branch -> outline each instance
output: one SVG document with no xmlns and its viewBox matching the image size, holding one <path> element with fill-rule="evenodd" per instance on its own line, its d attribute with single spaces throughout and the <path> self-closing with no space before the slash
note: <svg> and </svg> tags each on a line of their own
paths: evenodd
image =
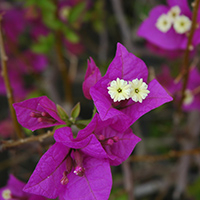
<svg viewBox="0 0 200 200">
<path fill-rule="evenodd" d="M 14 99 L 11 86 L 10 83 L 8 75 L 7 65 L 7 61 L 8 59 L 5 52 L 3 41 L 2 30 L 1 25 L 2 17 L 2 13 L 0 16 L 0 52 L 1 58 L 2 72 L 2 76 L 4 80 L 5 85 L 7 94 L 8 102 L 11 114 L 12 119 L 18 138 L 23 138 L 23 137 L 22 133 L 21 128 L 17 120 L 16 114 L 12 104 L 14 103 Z"/>
<path fill-rule="evenodd" d="M 133 191 L 133 187 L 134 189 L 133 184 L 132 173 L 130 164 L 132 164 L 128 161 L 130 160 L 127 160 L 123 162 L 122 165 L 123 176 L 124 182 L 124 187 L 127 193 L 128 197 L 129 200 L 134 200 Z"/>
<path fill-rule="evenodd" d="M 53 131 L 48 131 L 47 133 L 40 135 L 36 136 L 32 136 L 24 139 L 20 139 L 15 141 L 11 140 L 7 141 L 2 141 L 2 144 L 0 146 L 0 151 L 6 150 L 6 149 L 15 147 L 19 146 L 23 144 L 26 144 L 32 142 L 43 142 L 43 140 L 49 137 L 52 137 L 54 133 Z"/>
<path fill-rule="evenodd" d="M 168 152 L 168 153 L 160 155 L 144 155 L 138 156 L 132 155 L 134 156 L 129 157 L 130 161 L 135 162 L 155 162 L 169 159 L 174 158 L 183 157 L 181 156 L 189 155 L 193 155 L 200 154 L 200 148 L 194 148 L 196 149 L 189 150 L 177 151 L 173 150 Z"/>
<path fill-rule="evenodd" d="M 62 81 L 63 79 L 63 84 L 65 92 L 65 97 L 67 101 L 71 106 L 73 102 L 72 96 L 71 85 L 71 79 L 70 79 L 66 64 L 65 63 L 65 62 L 62 50 L 62 37 L 60 32 L 58 30 L 55 34 L 55 40 L 56 38 L 55 46 L 56 54 L 58 62 L 58 67 L 61 75 Z"/>
<path fill-rule="evenodd" d="M 111 0 L 115 15 L 120 27 L 122 34 L 122 38 L 123 42 L 128 49 L 132 52 L 133 52 L 134 48 L 133 48 L 131 36 L 131 32 L 127 23 L 122 9 L 121 0 Z"/>
<path fill-rule="evenodd" d="M 193 51 L 192 41 L 194 33 L 197 27 L 197 17 L 198 11 L 200 0 L 195 0 L 192 5 L 193 5 L 193 9 L 192 22 L 191 28 L 189 33 L 187 45 L 184 56 L 183 63 L 183 67 L 182 71 L 183 75 L 183 86 L 181 92 L 181 98 L 179 103 L 178 112 L 181 113 L 181 110 L 183 102 L 185 95 L 185 91 L 187 86 L 189 75 L 189 54 L 192 49 Z"/>
</svg>

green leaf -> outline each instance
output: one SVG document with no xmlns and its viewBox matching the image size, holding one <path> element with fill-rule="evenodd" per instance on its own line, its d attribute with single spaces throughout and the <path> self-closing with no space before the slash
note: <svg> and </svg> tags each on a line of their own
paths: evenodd
<svg viewBox="0 0 200 200">
<path fill-rule="evenodd" d="M 42 9 L 46 10 L 50 12 L 55 12 L 57 8 L 56 7 L 55 3 L 53 1 L 49 0 L 39 0 L 41 1 L 37 1 L 37 5 Z"/>
<path fill-rule="evenodd" d="M 192 184 L 188 186 L 187 191 L 187 193 L 196 199 L 200 199 L 200 192 L 199 188 L 200 182 L 200 178 L 198 177 Z"/>
<path fill-rule="evenodd" d="M 68 18 L 69 23 L 73 23 L 78 20 L 79 17 L 80 19 L 80 15 L 82 19 L 81 13 L 82 14 L 84 10 L 86 5 L 85 2 L 82 2 L 78 4 L 72 8 L 71 9 L 69 13 Z"/>
<path fill-rule="evenodd" d="M 81 124 L 76 124 L 77 128 L 82 129 L 84 129 L 86 126 L 87 125 Z"/>
<path fill-rule="evenodd" d="M 33 135 L 33 131 L 30 130 L 26 128 L 22 127 L 23 130 L 26 135 L 29 136 Z"/>
<path fill-rule="evenodd" d="M 49 28 L 53 30 L 57 30 L 62 28 L 61 27 L 63 26 L 63 24 L 60 20 L 56 19 L 56 17 L 50 13 L 45 13 L 43 19 L 44 24 Z"/>
<path fill-rule="evenodd" d="M 31 48 L 33 52 L 38 53 L 48 53 L 49 51 L 52 47 L 54 43 L 54 35 L 50 33 L 48 36 L 40 36 L 37 43 L 33 44 Z"/>
<path fill-rule="evenodd" d="M 71 29 L 67 27 L 64 27 L 64 31 L 63 29 L 64 33 L 64 36 L 65 34 L 66 39 L 73 43 L 78 43 L 79 41 L 79 36 Z"/>
<path fill-rule="evenodd" d="M 79 115 L 80 113 L 80 102 L 78 102 L 72 110 L 71 112 L 71 116 L 73 120 L 74 122 L 75 120 Z"/>
<path fill-rule="evenodd" d="M 77 120 L 76 124 L 81 124 L 88 125 L 91 121 L 91 119 L 86 119 L 88 120 Z"/>
<path fill-rule="evenodd" d="M 69 117 L 68 116 L 64 109 L 59 105 L 58 104 L 56 105 L 59 117 L 64 121 L 68 121 Z"/>
<path fill-rule="evenodd" d="M 79 129 L 84 129 L 91 121 L 91 119 L 87 119 L 89 120 L 77 120 L 75 124 Z"/>
<path fill-rule="evenodd" d="M 56 125 L 53 130 L 55 131 L 56 130 L 60 128 L 66 127 L 67 125 L 68 124 L 64 125 Z"/>
</svg>

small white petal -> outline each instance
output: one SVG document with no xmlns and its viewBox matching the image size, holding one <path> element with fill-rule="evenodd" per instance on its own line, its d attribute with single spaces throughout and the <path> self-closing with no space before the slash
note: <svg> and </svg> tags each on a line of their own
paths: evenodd
<svg viewBox="0 0 200 200">
<path fill-rule="evenodd" d="M 130 99 L 131 97 L 133 101 L 142 103 L 142 102 L 147 96 L 150 92 L 151 91 L 147 90 L 148 86 L 145 82 L 144 83 L 142 77 L 139 81 L 137 78 L 131 81 L 129 81 L 130 89 Z"/>
<path fill-rule="evenodd" d="M 3 199 L 8 200 L 12 198 L 11 194 L 11 190 L 7 189 L 6 189 L 2 191 L 2 195 Z"/>
<path fill-rule="evenodd" d="M 177 18 L 176 17 L 180 15 L 181 11 L 180 7 L 178 6 L 175 6 L 171 7 L 171 8 L 167 14 L 170 18 L 171 16 L 172 21 L 175 22 L 173 21 Z"/>
<path fill-rule="evenodd" d="M 191 26 L 191 21 L 187 16 L 181 15 L 182 16 L 177 16 L 174 22 L 174 25 L 173 26 L 176 32 L 180 34 L 186 33 L 186 32 L 190 30 Z"/>
<path fill-rule="evenodd" d="M 156 24 L 155 24 L 158 29 L 162 32 L 165 33 L 171 28 L 172 24 L 172 20 L 170 16 L 166 14 L 162 14 L 157 20 Z"/>
<path fill-rule="evenodd" d="M 111 81 L 109 88 L 108 86 L 107 88 L 111 98 L 112 98 L 114 102 L 120 102 L 122 100 L 129 99 L 130 91 L 130 87 L 127 82 L 128 81 L 126 81 L 122 79 L 117 78 L 116 80 Z"/>
</svg>

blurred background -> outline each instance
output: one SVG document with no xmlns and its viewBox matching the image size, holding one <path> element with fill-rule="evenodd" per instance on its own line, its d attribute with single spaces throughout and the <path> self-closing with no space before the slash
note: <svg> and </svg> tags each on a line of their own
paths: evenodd
<svg viewBox="0 0 200 200">
<path fill-rule="evenodd" d="M 91 56 L 103 75 L 115 55 L 117 41 L 121 43 L 131 52 L 142 59 L 146 64 L 149 70 L 149 81 L 157 77 L 161 84 L 167 76 L 163 75 L 159 80 L 160 73 L 162 75 L 164 66 L 169 67 L 171 76 L 175 78 L 180 72 L 185 51 L 178 52 L 162 51 L 137 35 L 138 28 L 148 16 L 151 9 L 160 4 L 166 5 L 166 0 L 39 0 L 0 0 L 0 13 L 2 17 L 1 24 L 5 51 L 8 59 L 7 64 L 8 74 L 14 97 L 14 101 L 17 102 L 34 97 L 45 95 L 57 104 L 62 105 L 68 113 L 77 102 L 81 103 L 80 119 L 89 119 L 92 115 L 93 105 L 92 101 L 85 98 L 82 91 L 82 85 L 87 67 L 87 60 Z M 200 125 L 199 121 L 200 117 L 198 109 L 183 111 L 181 119 L 177 124 L 177 109 L 174 102 L 170 102 L 154 110 L 142 117 L 132 126 L 134 133 L 142 139 L 129 159 L 120 166 L 112 167 L 113 185 L 110 200 L 124 200 L 128 199 L 143 200 L 168 200 L 172 199 L 189 200 L 200 200 L 200 155 L 199 141 Z M 6 186 L 9 174 L 14 174 L 19 180 L 27 182 L 39 159 L 54 141 L 53 137 L 49 137 L 41 141 L 35 141 L 9 148 L 2 149 L 2 145 L 8 140 L 16 140 L 17 138 L 10 114 L 4 81 L 1 75 L 0 83 L 0 187 Z M 52 129 L 41 129 L 33 132 L 26 129 L 22 129 L 27 138 L 32 135 L 38 136 Z M 199 68 L 198 58 L 199 52 L 198 46 L 192 57 L 193 65 Z"/>
</svg>

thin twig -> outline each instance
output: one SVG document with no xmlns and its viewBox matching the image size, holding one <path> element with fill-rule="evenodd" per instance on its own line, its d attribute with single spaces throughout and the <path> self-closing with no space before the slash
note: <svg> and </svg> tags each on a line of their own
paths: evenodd
<svg viewBox="0 0 200 200">
<path fill-rule="evenodd" d="M 0 48 L 2 71 L 2 76 L 4 80 L 5 85 L 7 94 L 8 102 L 11 114 L 12 119 L 18 138 L 23 138 L 23 134 L 22 133 L 21 128 L 17 120 L 16 114 L 14 109 L 13 107 L 14 99 L 12 90 L 9 79 L 8 74 L 7 65 L 7 61 L 8 59 L 5 52 L 3 40 L 2 29 L 1 27 L 2 15 L 0 15 Z"/>
<path fill-rule="evenodd" d="M 197 148 L 189 150 L 177 151 L 173 150 L 168 152 L 168 153 L 160 155 L 146 155 L 136 156 L 134 155 L 128 158 L 133 162 L 155 162 L 164 160 L 168 160 L 168 159 L 181 157 L 187 155 L 195 155 L 200 154 L 200 148 Z"/>
<path fill-rule="evenodd" d="M 123 42 L 125 45 L 129 50 L 129 51 L 133 52 L 134 49 L 132 43 L 131 32 L 124 15 L 122 8 L 121 1 L 119 0 L 111 0 L 113 9 L 117 20 L 122 33 L 122 38 Z"/>
<path fill-rule="evenodd" d="M 122 165 L 123 174 L 124 184 L 125 189 L 128 195 L 128 199 L 130 200 L 134 200 L 133 191 L 133 187 L 134 189 L 133 184 L 132 173 L 130 164 L 132 164 L 128 161 L 130 160 L 127 160 L 123 162 Z"/>
<path fill-rule="evenodd" d="M 43 140 L 49 137 L 52 137 L 54 133 L 53 131 L 48 131 L 47 133 L 40 135 L 36 136 L 32 136 L 24 139 L 20 139 L 15 141 L 11 140 L 3 142 L 0 146 L 0 151 L 6 150 L 6 149 L 15 147 L 19 146 L 23 144 L 26 144 L 32 142 L 43 142 Z"/>
<path fill-rule="evenodd" d="M 62 81 L 63 79 L 63 83 L 65 94 L 65 98 L 70 105 L 72 105 L 73 101 L 72 96 L 71 86 L 71 82 L 67 67 L 65 63 L 65 62 L 62 49 L 62 38 L 61 33 L 57 31 L 55 34 L 56 42 L 55 41 L 55 46 L 58 62 L 58 67 L 61 75 Z"/>
<path fill-rule="evenodd" d="M 182 69 L 183 77 L 183 84 L 181 92 L 181 98 L 179 103 L 178 112 L 181 113 L 181 110 L 183 102 L 185 95 L 185 91 L 187 86 L 189 75 L 189 56 L 190 52 L 193 48 L 192 43 L 193 36 L 195 31 L 197 27 L 197 19 L 198 11 L 200 0 L 195 0 L 192 5 L 193 5 L 193 9 L 192 22 L 191 28 L 189 33 L 187 45 L 184 56 L 183 63 L 183 71 Z"/>
</svg>

